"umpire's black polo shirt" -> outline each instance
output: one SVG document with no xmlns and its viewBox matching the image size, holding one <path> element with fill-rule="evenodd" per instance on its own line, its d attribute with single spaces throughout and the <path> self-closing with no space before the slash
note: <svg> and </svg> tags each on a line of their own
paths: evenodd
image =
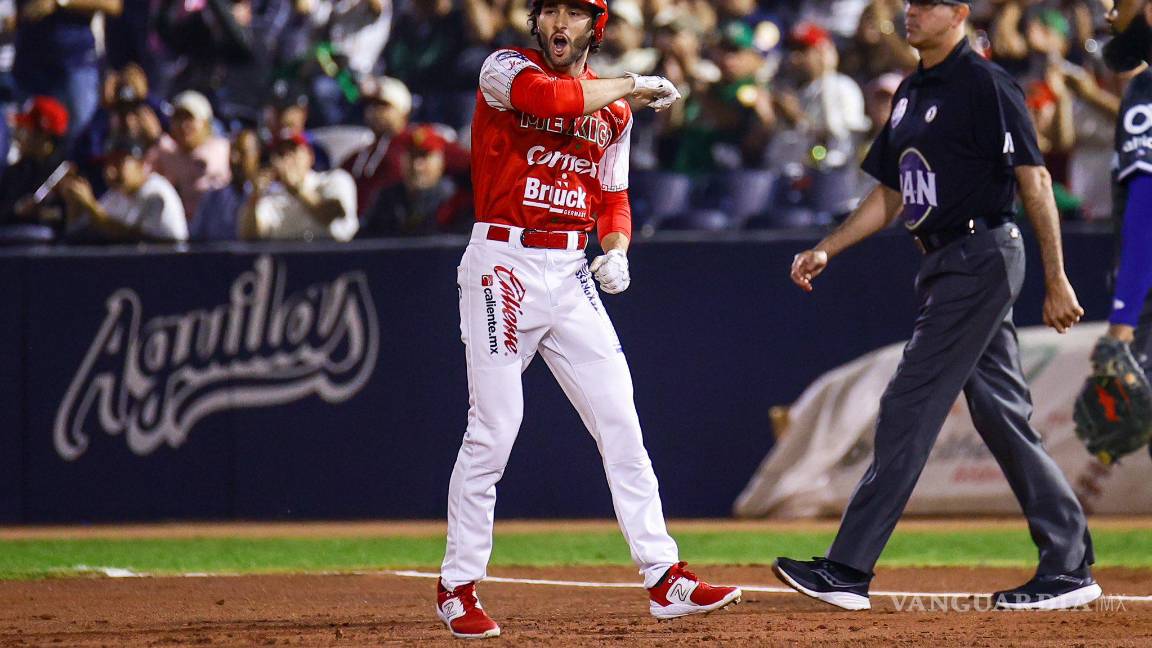
<svg viewBox="0 0 1152 648">
<path fill-rule="evenodd" d="M 871 147 L 861 167 L 886 186 L 902 193 L 904 207 L 901 214 L 908 229 L 921 235 L 964 226 L 970 219 L 1000 215 L 1011 218 L 1016 186 L 1013 167 L 1024 165 L 1044 165 L 1022 89 L 1004 70 L 973 51 L 965 39 L 940 63 L 928 69 L 920 68 L 901 83 L 894 98 L 891 117 Z"/>
</svg>

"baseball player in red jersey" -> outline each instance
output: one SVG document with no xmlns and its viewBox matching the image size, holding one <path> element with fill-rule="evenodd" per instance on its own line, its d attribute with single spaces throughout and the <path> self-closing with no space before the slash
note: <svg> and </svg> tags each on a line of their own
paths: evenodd
<svg viewBox="0 0 1152 648">
<path fill-rule="evenodd" d="M 662 619 L 709 612 L 739 601 L 741 590 L 704 584 L 679 561 L 677 546 L 666 530 L 655 474 L 645 448 L 634 403 L 631 376 L 614 328 L 598 296 L 593 276 L 606 293 L 620 293 L 630 284 L 626 252 L 631 231 L 627 191 L 631 111 L 627 98 L 641 106 L 664 109 L 680 97 L 667 79 L 637 76 L 601 80 L 585 66 L 589 53 L 602 38 L 608 15 L 606 0 L 533 0 L 529 22 L 541 50 L 505 49 L 494 52 L 482 67 L 472 132 L 476 224 L 458 271 L 462 339 L 465 343 L 470 401 L 467 430 L 450 480 L 447 543 L 438 589 L 437 615 L 458 638 L 498 637 L 501 629 L 480 607 L 474 584 L 485 577 L 491 550 L 496 491 L 524 414 L 521 373 L 539 352 L 577 410 L 599 448 L 619 524 L 649 592 L 651 614 Z M 596 224 L 604 253 L 588 265 L 583 249 Z"/>
</svg>

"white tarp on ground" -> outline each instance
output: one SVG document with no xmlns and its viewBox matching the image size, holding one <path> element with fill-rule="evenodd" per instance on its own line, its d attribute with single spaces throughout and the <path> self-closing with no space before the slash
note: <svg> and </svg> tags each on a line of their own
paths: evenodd
<svg viewBox="0 0 1152 648">
<path fill-rule="evenodd" d="M 900 359 L 903 343 L 879 349 L 822 376 L 803 393 L 790 412 L 788 431 L 767 456 L 733 506 L 739 517 L 803 517 L 841 514 L 856 483 L 871 461 L 874 430 L 880 398 Z M 1152 461 L 1145 450 L 1125 457 L 1119 466 L 1105 467 L 1089 455 L 1073 431 L 1072 404 L 1090 370 L 1089 356 L 1096 339 L 1105 331 L 1104 323 L 1081 324 L 1063 336 L 1041 326 L 1019 331 L 1023 367 L 1031 387 L 1035 410 L 1031 421 L 1090 513 L 1152 513 Z M 1020 510 L 999 467 L 975 431 L 962 395 L 950 412 L 906 511 L 916 514 L 987 514 L 1016 513 Z"/>
</svg>

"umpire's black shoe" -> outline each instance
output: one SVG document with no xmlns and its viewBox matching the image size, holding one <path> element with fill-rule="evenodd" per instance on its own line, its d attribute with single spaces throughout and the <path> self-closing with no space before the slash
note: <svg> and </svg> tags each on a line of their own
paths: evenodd
<svg viewBox="0 0 1152 648">
<path fill-rule="evenodd" d="M 779 556 L 773 564 L 773 571 L 780 580 L 794 589 L 806 595 L 847 610 L 863 610 L 870 609 L 868 589 L 872 575 L 863 573 L 845 565 L 820 557 L 815 557 L 810 561 L 799 561 Z"/>
<path fill-rule="evenodd" d="M 1091 575 L 1089 568 L 1085 566 L 1077 570 L 1063 574 L 1047 575 L 1037 575 L 1023 585 L 1014 589 L 994 593 L 991 597 L 996 608 L 1010 610 L 1056 610 L 1084 606 L 1094 601 L 1102 595 L 1102 590 Z"/>
</svg>

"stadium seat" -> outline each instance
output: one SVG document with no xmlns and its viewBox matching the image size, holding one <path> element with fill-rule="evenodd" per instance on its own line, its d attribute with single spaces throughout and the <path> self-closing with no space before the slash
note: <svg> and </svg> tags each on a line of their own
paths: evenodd
<svg viewBox="0 0 1152 648">
<path fill-rule="evenodd" d="M 768 209 L 769 201 L 776 177 L 771 171 L 755 169 L 747 169 L 716 173 L 701 183 L 693 201 L 696 208 L 719 210 L 728 216 L 728 221 L 738 227 L 748 219 L 764 212 Z"/>
<path fill-rule="evenodd" d="M 743 228 L 749 230 L 803 228 L 827 225 L 831 223 L 831 219 L 828 215 L 819 213 L 807 207 L 784 205 L 752 217 L 743 222 Z"/>
<path fill-rule="evenodd" d="M 832 217 L 840 216 L 848 213 L 855 207 L 858 201 L 858 186 L 859 173 L 855 167 L 843 167 L 843 168 L 810 172 L 812 182 L 808 191 L 809 195 L 809 206 L 817 212 L 825 213 Z"/>
<path fill-rule="evenodd" d="M 646 226 L 652 226 L 662 220 L 684 212 L 690 206 L 691 180 L 686 174 L 658 171 L 639 171 L 632 174 L 629 180 L 629 193 L 634 229 L 640 229 Z M 646 233 L 650 233 L 651 227 L 647 227 Z"/>
<path fill-rule="evenodd" d="M 733 220 L 728 212 L 717 209 L 692 209 L 677 215 L 663 219 L 656 225 L 660 231 L 721 231 L 733 229 Z"/>
<path fill-rule="evenodd" d="M 827 225 L 833 221 L 832 212 L 817 208 L 820 201 L 815 198 L 818 172 L 811 170 L 806 170 L 804 175 L 798 177 L 782 175 L 775 179 L 764 211 L 750 216 L 743 224 L 744 229 L 799 228 Z"/>
</svg>

